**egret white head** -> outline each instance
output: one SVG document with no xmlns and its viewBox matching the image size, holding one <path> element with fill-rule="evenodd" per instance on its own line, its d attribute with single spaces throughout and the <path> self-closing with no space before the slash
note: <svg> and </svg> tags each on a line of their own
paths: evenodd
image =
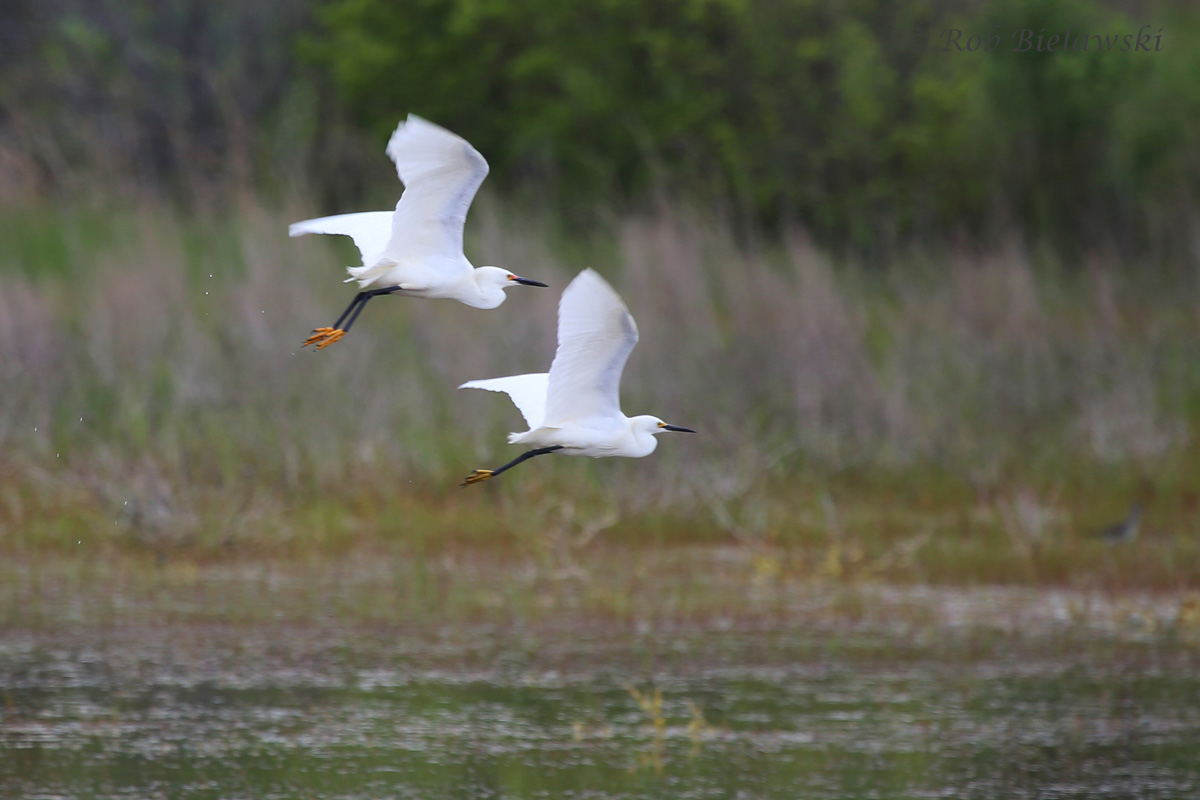
<svg viewBox="0 0 1200 800">
<path fill-rule="evenodd" d="M 641 415 L 630 418 L 631 427 L 636 430 L 642 430 L 652 435 L 656 435 L 668 431 L 676 432 L 697 433 L 692 429 L 680 426 L 671 425 L 657 417 L 650 415 Z"/>
<path fill-rule="evenodd" d="M 483 308 L 493 308 L 501 304 L 505 300 L 504 290 L 517 285 L 547 287 L 547 284 L 519 276 L 508 270 L 493 266 L 483 266 L 473 270 L 471 277 L 478 287 L 481 302 L 488 304 L 476 306 Z"/>
<path fill-rule="evenodd" d="M 651 415 L 639 415 L 628 419 L 628 425 L 634 441 L 627 445 L 623 454 L 632 457 L 640 457 L 653 453 L 657 446 L 656 436 L 667 431 L 695 433 L 694 429 L 670 425 L 659 418 Z"/>
</svg>

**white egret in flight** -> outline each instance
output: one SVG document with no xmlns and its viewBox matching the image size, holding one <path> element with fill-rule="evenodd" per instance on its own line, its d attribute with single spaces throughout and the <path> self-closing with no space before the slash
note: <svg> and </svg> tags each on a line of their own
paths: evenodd
<svg viewBox="0 0 1200 800">
<path fill-rule="evenodd" d="M 291 237 L 313 233 L 349 235 L 361 253 L 363 266 L 347 268 L 351 276 L 346 282 L 357 281 L 361 289 L 333 326 L 317 328 L 304 344 L 323 348 L 341 339 L 350 329 L 371 297 L 390 294 L 427 298 L 450 298 L 476 308 L 489 309 L 499 306 L 505 299 L 504 288 L 517 284 L 543 287 L 547 285 L 494 266 L 474 268 L 463 254 L 463 231 L 467 211 L 489 168 L 484 158 L 464 139 L 411 113 L 395 130 L 386 149 L 406 187 L 394 211 L 361 212 L 311 219 L 292 224 L 288 230 Z"/>
<path fill-rule="evenodd" d="M 657 448 L 656 435 L 665 431 L 696 432 L 691 429 L 668 424 L 654 416 L 625 417 L 619 405 L 619 382 L 625 364 L 638 339 L 637 325 L 615 290 L 593 270 L 585 269 L 568 285 L 561 297 L 558 314 L 558 345 L 549 373 L 529 374 L 466 382 L 458 388 L 475 388 L 507 393 L 529 425 L 530 431 L 509 434 L 509 442 L 535 446 L 514 460 L 494 470 L 477 469 L 460 485 L 464 486 L 485 481 L 532 457 L 557 452 L 567 455 L 598 457 L 619 456 L 637 458 L 647 456 Z"/>
</svg>

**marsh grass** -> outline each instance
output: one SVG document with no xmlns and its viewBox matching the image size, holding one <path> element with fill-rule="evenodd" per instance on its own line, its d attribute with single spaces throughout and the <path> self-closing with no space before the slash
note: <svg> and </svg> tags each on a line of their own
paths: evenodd
<svg viewBox="0 0 1200 800">
<path fill-rule="evenodd" d="M 348 552 L 447 553 L 478 547 L 529 555 L 543 569 L 570 579 L 607 545 L 735 544 L 751 555 L 759 584 L 805 575 L 842 581 L 1021 582 L 1168 588 L 1200 584 L 1200 452 L 1192 430 L 1200 414 L 1199 319 L 1191 276 L 1125 269 L 1096 256 L 1078 269 L 1043 263 L 1014 247 L 979 258 L 951 250 L 902 254 L 886 269 L 839 262 L 796 237 L 770 247 L 738 245 L 728 227 L 680 209 L 621 219 L 581 235 L 485 198 L 469 225 L 468 254 L 552 283 L 551 291 L 520 290 L 500 309 L 485 314 L 453 304 L 377 300 L 347 340 L 319 354 L 298 348 L 308 329 L 331 322 L 353 292 L 337 282 L 355 254 L 347 242 L 332 237 L 286 238 L 286 223 L 323 209 L 269 208 L 243 196 L 222 212 L 194 217 L 160 206 L 29 205 L 0 212 L 5 255 L 0 265 L 0 547 L 12 557 L 81 552 L 138 563 L 204 563 L 247 558 L 311 559 Z M 516 412 L 501 397 L 452 389 L 465 380 L 546 369 L 553 354 L 558 291 L 585 265 L 610 276 L 639 320 L 642 338 L 625 374 L 623 408 L 698 428 L 701 436 L 665 438 L 654 457 L 637 461 L 556 459 L 534 462 L 493 485 L 462 492 L 456 485 L 470 469 L 510 459 L 503 434 L 520 426 Z M 1149 506 L 1142 539 L 1112 548 L 1088 538 L 1140 498 Z"/>
<path fill-rule="evenodd" d="M 640 692 L 629 696 L 657 731 L 691 717 L 687 735 L 703 737 L 703 715 L 680 705 L 700 698 L 672 696 L 670 712 L 651 713 L 655 684 L 646 689 L 638 658 L 649 664 L 665 659 L 687 663 L 687 652 L 677 648 L 682 633 L 710 631 L 755 647 L 789 631 L 804 631 L 818 652 L 854 646 L 857 658 L 893 663 L 928 655 L 953 641 L 999 655 L 1016 642 L 1047 654 L 1072 655 L 1080 646 L 1159 645 L 1193 653 L 1200 642 L 1200 592 L 1130 589 L 1115 594 L 1109 586 L 1075 588 L 900 585 L 874 580 L 845 580 L 789 568 L 768 582 L 758 581 L 753 559 L 739 547 L 605 547 L 592 551 L 585 574 L 566 576 L 544 567 L 534 558 L 473 548 L 435 553 L 357 553 L 305 560 L 258 558 L 202 563 L 177 558 L 160 564 L 149 557 L 96 558 L 84 553 L 0 562 L 0 625 L 16 636 L 106 636 L 105 632 L 239 630 L 321 636 L 323 631 L 351 632 L 365 642 L 390 640 L 389 632 L 429 641 L 485 639 L 513 658 L 531 636 L 542 659 L 552 664 L 555 652 L 616 639 L 633 646 L 639 657 L 616 677 Z M 602 727 L 603 720 L 591 720 L 584 728 Z M 886 633 L 881 641 L 872 640 L 872 632 Z"/>
</svg>

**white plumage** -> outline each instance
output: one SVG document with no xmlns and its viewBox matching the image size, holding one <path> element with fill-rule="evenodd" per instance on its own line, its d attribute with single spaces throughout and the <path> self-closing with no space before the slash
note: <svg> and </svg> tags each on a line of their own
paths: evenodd
<svg viewBox="0 0 1200 800">
<path fill-rule="evenodd" d="M 475 308 L 488 309 L 498 307 L 505 299 L 504 289 L 515 284 L 546 286 L 495 266 L 473 268 L 463 253 L 463 230 L 468 209 L 488 170 L 487 162 L 465 139 L 412 114 L 394 132 L 386 149 L 405 188 L 395 210 L 345 214 L 300 221 L 288 227 L 291 237 L 314 233 L 351 236 L 362 256 L 362 265 L 347 267 L 351 277 L 367 295 L 360 294 L 332 328 L 319 328 L 306 344 L 320 342 L 319 348 L 336 341 L 345 332 L 338 326 L 359 305 L 377 294 L 398 294 L 417 297 L 453 299 Z M 361 309 L 350 316 L 347 331 Z"/>
<path fill-rule="evenodd" d="M 536 448 L 497 470 L 476 470 L 463 485 L 486 480 L 529 457 L 550 452 L 593 457 L 619 456 L 641 458 L 656 450 L 656 435 L 664 431 L 695 431 L 665 423 L 657 417 L 646 415 L 629 418 L 621 412 L 619 400 L 620 378 L 628 358 L 638 340 L 637 324 L 614 289 L 592 269 L 585 269 L 566 287 L 560 300 L 558 316 L 558 346 L 549 372 L 471 381 L 458 388 L 476 388 L 507 393 L 529 425 L 528 431 L 509 434 L 510 443 L 533 444 Z"/>
<path fill-rule="evenodd" d="M 311 233 L 345 235 L 351 237 L 359 251 L 364 265 L 376 265 L 383 259 L 383 255 L 392 235 L 391 221 L 395 212 L 389 211 L 353 213 L 317 218 L 291 224 L 289 228 L 289 236 L 296 237 Z M 360 269 L 360 267 L 347 267 L 348 270 Z M 354 281 L 353 276 L 345 282 Z"/>
<path fill-rule="evenodd" d="M 545 417 L 546 399 L 549 373 L 535 373 L 466 382 L 457 388 L 476 388 L 496 392 L 507 393 L 522 415 L 530 429 L 540 427 Z"/>
</svg>

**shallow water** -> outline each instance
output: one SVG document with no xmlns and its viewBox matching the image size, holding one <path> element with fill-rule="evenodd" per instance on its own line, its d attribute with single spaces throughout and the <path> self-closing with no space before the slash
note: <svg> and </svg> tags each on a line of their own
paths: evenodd
<svg viewBox="0 0 1200 800">
<path fill-rule="evenodd" d="M 24 798 L 768 798 L 1176 798 L 1200 796 L 1200 650 L 1179 598 L 1118 599 L 1060 591 L 826 586 L 801 584 L 748 600 L 737 615 L 645 613 L 625 620 L 591 612 L 469 621 L 409 619 L 403 624 L 337 615 L 333 601 L 369 572 L 339 572 L 325 583 L 298 581 L 295 596 L 263 592 L 261 580 L 206 572 L 202 604 L 189 577 L 185 592 L 157 582 L 142 594 L 120 594 L 116 582 L 102 586 L 106 604 L 84 587 L 48 582 L 18 598 L 41 603 L 41 616 L 58 622 L 0 629 L 0 794 Z M 227 612 L 230 598 L 277 602 L 276 618 Z M 289 613 L 286 598 L 311 600 L 302 613 Z"/>
</svg>

